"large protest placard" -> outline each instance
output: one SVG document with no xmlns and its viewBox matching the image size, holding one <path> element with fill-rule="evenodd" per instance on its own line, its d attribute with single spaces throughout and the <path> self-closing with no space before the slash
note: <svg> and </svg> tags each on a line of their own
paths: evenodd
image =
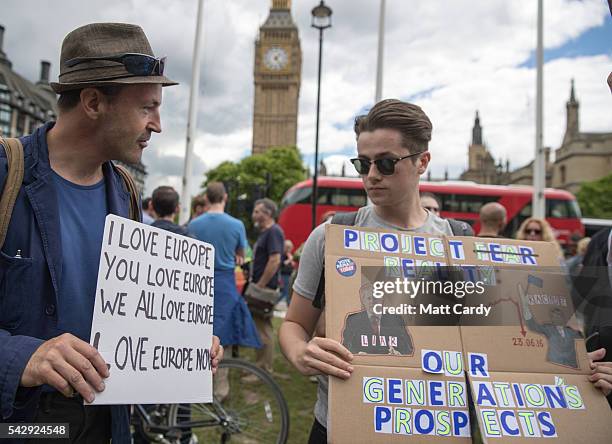
<svg viewBox="0 0 612 444">
<path fill-rule="evenodd" d="M 214 280 L 214 249 L 210 244 L 109 214 L 106 219 L 98 276 L 91 340 L 109 366 L 110 376 L 106 381 L 106 390 L 97 395 L 94 404 L 166 403 L 212 402 L 212 379 L 210 350 L 212 343 Z"/>
<path fill-rule="evenodd" d="M 612 416 L 604 396 L 587 379 L 589 368 L 584 341 L 572 307 L 571 292 L 554 247 L 548 243 L 510 240 L 426 235 L 329 224 L 326 228 L 325 268 L 326 336 L 339 341 L 352 351 L 354 371 L 348 381 L 330 377 L 328 442 L 472 442 L 472 435 L 478 435 L 483 442 L 518 443 L 536 437 L 549 438 L 561 443 L 585 442 L 604 443 L 612 436 Z M 474 410 L 475 424 L 470 424 L 468 412 Z M 589 424 L 579 432 L 571 424 Z"/>
</svg>

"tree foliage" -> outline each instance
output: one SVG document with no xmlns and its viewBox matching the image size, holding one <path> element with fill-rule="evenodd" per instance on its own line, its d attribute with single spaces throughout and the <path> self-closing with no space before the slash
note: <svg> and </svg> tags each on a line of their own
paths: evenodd
<svg viewBox="0 0 612 444">
<path fill-rule="evenodd" d="M 229 195 L 227 211 L 243 221 L 248 230 L 251 226 L 250 214 L 253 202 L 259 198 L 268 197 L 279 204 L 285 192 L 296 183 L 306 179 L 306 169 L 296 146 L 271 148 L 264 153 L 246 157 L 238 162 L 225 161 L 207 172 L 206 179 L 202 184 L 203 189 L 209 182 L 220 181 L 225 184 Z"/>
<path fill-rule="evenodd" d="M 581 208 L 583 216 L 593 218 L 612 219 L 612 173 L 598 180 L 590 182 L 583 183 L 577 195 L 577 198 Z"/>
</svg>

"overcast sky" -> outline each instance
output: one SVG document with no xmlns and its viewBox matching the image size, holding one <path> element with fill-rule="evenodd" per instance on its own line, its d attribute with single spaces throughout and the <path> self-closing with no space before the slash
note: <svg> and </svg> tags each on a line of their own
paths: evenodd
<svg viewBox="0 0 612 444">
<path fill-rule="evenodd" d="M 513 169 L 532 160 L 535 143 L 535 60 L 537 1 L 527 0 L 387 0 L 383 97 L 409 100 L 422 106 L 434 124 L 431 170 L 433 177 L 442 177 L 447 169 L 452 179 L 465 170 L 475 111 L 479 109 L 484 139 L 495 159 L 509 159 Z M 61 41 L 68 32 L 85 23 L 99 21 L 127 22 L 142 25 L 157 55 L 168 55 L 166 75 L 182 84 L 164 89 L 162 113 L 163 134 L 154 136 L 142 159 L 148 170 L 146 194 L 161 184 L 181 185 L 197 0 L 59 0 L 52 2 L 33 0 L 1 0 L 0 24 L 5 26 L 4 50 L 18 73 L 35 82 L 38 78 L 41 58 L 52 62 L 51 79 L 56 79 Z M 260 25 L 266 20 L 271 0 L 205 0 L 200 95 L 192 193 L 196 193 L 206 171 L 224 160 L 235 161 L 251 153 L 254 43 Z M 545 0 L 544 145 L 559 148 L 565 128 L 565 104 L 569 96 L 571 77 L 575 79 L 582 131 L 612 132 L 612 98 L 605 81 L 612 68 L 612 21 L 606 0 Z M 374 102 L 379 0 L 327 0 L 333 11 L 333 27 L 325 31 L 321 104 L 320 150 L 330 170 L 339 172 L 343 161 L 355 152 L 352 118 L 370 108 Z M 292 14 L 298 26 L 304 58 L 298 120 L 298 145 L 306 160 L 312 164 L 314 148 L 318 31 L 310 27 L 310 11 L 318 0 L 293 0 Z"/>
</svg>

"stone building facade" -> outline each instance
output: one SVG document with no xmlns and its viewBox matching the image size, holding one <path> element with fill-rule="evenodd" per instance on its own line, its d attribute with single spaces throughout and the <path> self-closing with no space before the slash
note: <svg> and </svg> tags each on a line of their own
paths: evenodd
<svg viewBox="0 0 612 444">
<path fill-rule="evenodd" d="M 569 99 L 566 105 L 566 130 L 561 146 L 554 151 L 554 161 L 551 157 L 552 151 L 550 147 L 545 147 L 546 186 L 555 188 L 564 189 L 575 194 L 580 188 L 582 182 L 596 180 L 612 173 L 612 132 L 598 133 L 581 132 L 579 125 L 579 103 L 576 99 L 575 88 L 572 80 Z M 503 169 L 501 161 L 496 165 L 492 156 L 482 140 L 482 129 L 477 111 L 473 133 L 473 140 L 468 149 L 468 169 L 459 177 L 463 180 L 469 180 L 484 184 L 512 184 L 533 185 L 533 161 L 510 172 L 508 161 Z"/>
<path fill-rule="evenodd" d="M 570 98 L 566 105 L 566 130 L 562 144 L 555 152 L 555 158 L 551 183 L 552 187 L 565 189 L 573 193 L 578 191 L 582 182 L 596 180 L 612 173 L 612 132 L 598 133 L 581 132 L 579 125 L 579 103 L 575 97 L 574 84 L 572 80 Z"/>
<path fill-rule="evenodd" d="M 468 148 L 468 169 L 461 174 L 459 179 L 484 184 L 501 184 L 509 175 L 509 162 L 506 160 L 505 169 L 501 159 L 496 165 L 495 160 L 487 148 L 483 140 L 482 127 L 480 123 L 479 113 L 476 111 L 474 126 L 472 132 L 472 141 Z"/>
<path fill-rule="evenodd" d="M 49 77 L 50 63 L 46 61 L 41 61 L 41 67 L 40 78 L 36 84 L 27 80 L 12 70 L 12 64 L 3 49 L 4 26 L 0 26 L 0 134 L 4 137 L 18 137 L 31 132 L 45 122 L 56 118 L 56 97 L 49 85 Z"/>
<path fill-rule="evenodd" d="M 510 172 L 509 177 L 507 177 L 505 183 L 510 184 L 523 185 L 527 185 L 531 186 L 533 183 L 533 166 L 534 162 L 532 159 L 529 163 Z M 545 187 L 551 187 L 552 185 L 553 164 L 551 160 L 551 147 L 544 147 L 545 159 L 545 168 L 546 172 L 545 183 Z"/>
</svg>

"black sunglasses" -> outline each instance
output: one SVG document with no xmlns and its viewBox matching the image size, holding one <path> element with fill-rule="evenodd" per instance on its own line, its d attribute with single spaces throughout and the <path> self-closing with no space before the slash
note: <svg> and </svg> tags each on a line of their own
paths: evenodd
<svg viewBox="0 0 612 444">
<path fill-rule="evenodd" d="M 426 151 L 422 151 L 398 158 L 390 158 L 390 157 L 373 160 L 358 158 L 349 159 L 350 161 L 360 175 L 368 175 L 372 162 L 375 164 L 379 172 L 383 175 L 392 175 L 395 171 L 395 164 L 400 161 L 423 153 Z"/>
<path fill-rule="evenodd" d="M 538 235 L 541 234 L 542 231 L 539 229 L 527 229 L 524 231 L 528 234 L 534 234 Z"/>
<path fill-rule="evenodd" d="M 103 60 L 114 61 L 122 64 L 129 73 L 139 76 L 163 75 L 166 57 L 158 58 L 145 54 L 133 53 L 126 53 L 115 56 L 103 56 L 81 57 L 74 58 L 69 60 L 65 63 L 67 67 L 72 67 L 85 62 Z"/>
</svg>

